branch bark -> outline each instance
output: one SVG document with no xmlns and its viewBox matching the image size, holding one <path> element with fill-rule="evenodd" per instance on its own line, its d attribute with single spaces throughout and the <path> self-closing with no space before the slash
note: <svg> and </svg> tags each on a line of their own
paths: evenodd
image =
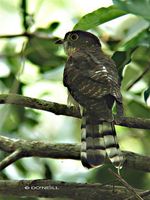
<svg viewBox="0 0 150 200">
<path fill-rule="evenodd" d="M 71 159 L 80 160 L 80 145 L 78 144 L 55 144 L 47 143 L 36 141 L 28 141 L 20 139 L 15 140 L 7 138 L 7 137 L 0 136 L 0 150 L 5 151 L 3 152 L 11 153 L 11 155 L 7 157 L 2 161 L 0 163 L 0 170 L 2 170 L 13 162 L 21 158 L 34 156 L 37 157 L 43 157 L 61 159 Z M 125 158 L 124 167 L 130 168 L 147 172 L 150 172 L 150 157 L 146 156 L 144 156 L 134 153 L 125 151 L 123 152 Z M 9 160 L 10 157 L 10 162 Z"/>
<path fill-rule="evenodd" d="M 80 112 L 74 107 L 67 107 L 66 105 L 48 101 L 24 96 L 15 94 L 1 94 L 0 97 L 0 104 L 13 104 L 25 107 L 27 107 L 40 110 L 48 111 L 53 113 L 57 115 L 63 115 L 70 116 L 74 117 L 81 118 Z M 133 128 L 150 129 L 150 119 L 137 118 L 127 117 L 115 117 L 115 124 L 117 125 L 124 126 L 128 127 Z"/>
<path fill-rule="evenodd" d="M 0 194 L 4 196 L 12 196 L 23 197 L 21 196 L 28 197 L 35 197 L 64 198 L 67 200 L 84 200 L 82 199 L 93 200 L 97 199 L 106 200 L 114 199 L 117 200 L 123 200 L 131 196 L 130 193 L 125 187 L 108 185 L 96 184 L 73 183 L 68 183 L 64 182 L 47 180 L 41 180 L 21 180 L 19 181 L 15 180 L 3 181 L 5 180 L 0 180 Z M 150 200 L 150 195 L 149 191 L 143 192 L 145 191 L 140 190 L 136 190 L 137 193 L 142 194 L 139 196 L 143 195 L 143 199 L 148 200 Z"/>
</svg>

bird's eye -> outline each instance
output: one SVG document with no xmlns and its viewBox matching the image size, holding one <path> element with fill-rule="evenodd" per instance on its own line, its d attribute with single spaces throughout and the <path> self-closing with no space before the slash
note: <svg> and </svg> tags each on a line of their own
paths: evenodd
<svg viewBox="0 0 150 200">
<path fill-rule="evenodd" d="M 71 35 L 70 38 L 72 41 L 76 41 L 79 37 L 78 34 L 75 33 Z"/>
</svg>

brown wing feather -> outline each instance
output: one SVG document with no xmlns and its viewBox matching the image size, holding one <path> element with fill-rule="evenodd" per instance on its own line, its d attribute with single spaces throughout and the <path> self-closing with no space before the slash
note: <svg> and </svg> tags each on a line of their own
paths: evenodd
<svg viewBox="0 0 150 200">
<path fill-rule="evenodd" d="M 78 92 L 82 94 L 83 96 L 93 98 L 100 98 L 107 95 L 111 95 L 114 96 L 117 101 L 121 101 L 120 85 L 119 84 L 117 70 L 113 62 L 110 59 L 110 62 L 106 63 L 107 59 L 98 59 L 97 57 L 97 63 L 96 61 L 94 62 L 91 58 L 85 59 L 83 58 L 87 55 L 84 54 L 82 55 L 77 55 L 72 58 L 72 57 L 69 58 L 66 64 L 64 74 L 64 85 L 70 88 L 70 93 L 74 93 Z"/>
</svg>

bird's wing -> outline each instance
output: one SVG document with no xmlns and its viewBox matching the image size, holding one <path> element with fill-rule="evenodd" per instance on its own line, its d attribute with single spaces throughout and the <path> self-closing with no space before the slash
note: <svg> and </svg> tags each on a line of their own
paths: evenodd
<svg viewBox="0 0 150 200">
<path fill-rule="evenodd" d="M 115 67 L 113 62 L 107 62 L 106 64 L 106 59 L 102 60 L 97 63 L 90 59 L 91 58 L 86 59 L 82 54 L 81 58 L 80 56 L 72 58 L 72 57 L 69 58 L 66 64 L 64 72 L 64 85 L 70 88 L 70 92 L 71 94 L 74 90 L 74 93 L 79 93 L 86 97 L 95 98 L 100 98 L 107 95 L 111 95 L 115 97 L 117 101 L 118 100 L 121 99 L 120 87 L 118 81 L 118 77 L 117 70 Z"/>
</svg>

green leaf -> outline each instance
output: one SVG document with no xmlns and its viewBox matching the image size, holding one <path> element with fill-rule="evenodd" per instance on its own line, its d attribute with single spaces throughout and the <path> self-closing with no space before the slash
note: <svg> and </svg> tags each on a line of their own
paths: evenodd
<svg viewBox="0 0 150 200">
<path fill-rule="evenodd" d="M 146 46 L 150 45 L 150 39 L 149 22 L 144 19 L 139 17 L 135 17 L 134 19 L 134 23 L 126 30 L 125 36 L 118 46 L 120 50 L 126 50 L 139 46 Z"/>
<path fill-rule="evenodd" d="M 20 64 L 20 60 L 18 56 L 17 55 L 15 56 L 8 56 L 11 55 L 15 55 L 14 51 L 15 52 L 16 45 L 15 44 L 11 44 L 10 42 L 6 44 L 3 50 L 4 54 L 6 54 L 6 61 L 7 65 L 12 73 L 13 74 L 17 74 L 21 67 Z"/>
<path fill-rule="evenodd" d="M 7 107 L 9 110 L 9 114 L 5 120 L 3 124 L 2 130 L 8 132 L 16 133 L 16 132 L 20 127 L 21 124 L 24 120 L 25 108 L 16 106 L 14 105 L 9 105 L 9 108 L 7 105 Z M 6 109 L 6 107 L 4 108 L 5 110 L 1 112 L 4 112 L 5 114 Z"/>
<path fill-rule="evenodd" d="M 52 32 L 56 29 L 57 29 L 60 24 L 60 23 L 56 21 L 56 22 L 51 23 L 48 28 L 48 31 L 51 32 Z"/>
<path fill-rule="evenodd" d="M 59 55 L 58 51 L 59 49 L 58 45 L 55 44 L 56 38 L 50 39 L 48 40 L 43 38 L 31 37 L 28 42 L 26 48 L 25 52 L 27 59 L 28 59 L 33 63 L 39 66 L 41 66 L 40 67 L 42 71 L 49 70 L 50 68 L 54 68 L 59 66 L 63 64 L 65 60 L 65 58 L 64 57 Z"/>
<path fill-rule="evenodd" d="M 133 113 L 130 115 L 143 118 L 150 118 L 150 113 L 148 108 L 147 110 L 147 106 L 146 106 L 141 103 L 136 101 L 137 100 L 132 100 L 127 106 L 130 113 Z M 138 96 L 135 96 L 135 98 L 138 98 Z"/>
<path fill-rule="evenodd" d="M 138 47 L 132 56 L 132 61 L 138 65 L 142 71 L 140 72 L 141 74 L 143 70 L 144 72 L 147 67 L 148 65 L 149 67 L 150 57 L 150 47 L 146 48 L 148 47 L 145 47 L 141 46 L 143 47 Z"/>
<path fill-rule="evenodd" d="M 17 160 L 19 161 L 15 162 L 15 167 L 18 169 L 16 170 L 20 170 L 18 171 L 25 176 L 28 174 L 28 170 L 23 164 L 21 161 L 22 160 Z"/>
<path fill-rule="evenodd" d="M 150 86 L 148 89 L 144 91 L 144 97 L 145 103 L 150 95 Z"/>
<path fill-rule="evenodd" d="M 114 6 L 109 6 L 111 7 L 104 8 L 100 8 L 90 13 L 89 13 L 81 18 L 77 24 L 75 25 L 73 29 L 76 30 L 78 29 L 83 30 L 87 30 L 95 27 L 101 24 L 109 21 L 124 15 L 126 14 L 126 12 L 121 10 Z"/>
<path fill-rule="evenodd" d="M 56 21 L 51 23 L 46 27 L 48 28 L 39 28 L 35 31 L 38 32 L 39 34 L 39 32 L 43 33 L 50 34 L 54 31 L 56 30 L 54 29 L 57 29 L 60 24 L 60 23 Z"/>
<path fill-rule="evenodd" d="M 136 66 L 131 63 L 132 64 L 128 64 L 125 69 L 123 74 L 122 87 L 122 91 L 125 91 L 126 93 L 126 89 L 129 84 L 132 83 L 132 80 L 135 80 L 140 74 L 138 66 Z"/>
<path fill-rule="evenodd" d="M 25 120 L 26 126 L 27 126 L 30 127 L 28 126 L 32 127 L 38 124 L 39 122 L 39 118 L 40 114 L 36 111 L 31 109 L 27 109 L 26 111 L 25 109 Z"/>
<path fill-rule="evenodd" d="M 143 46 L 148 48 L 149 46 L 150 48 L 150 34 L 149 30 L 145 29 L 147 30 L 142 31 L 136 35 L 136 36 L 132 38 L 128 41 L 126 42 L 122 42 L 122 44 L 120 44 L 120 48 L 124 50 L 128 50 L 135 47 L 139 46 Z"/>
<path fill-rule="evenodd" d="M 119 7 L 117 8 L 119 8 L 130 13 L 141 16 L 146 19 L 149 20 L 150 20 L 150 0 L 125 0 L 127 1 L 123 0 L 113 0 L 113 3 Z"/>
<path fill-rule="evenodd" d="M 135 49 L 132 49 L 128 51 L 117 51 L 113 54 L 112 58 L 115 62 L 117 67 L 120 79 L 122 80 L 122 73 L 125 66 L 126 65 L 131 61 L 131 56 L 133 52 Z"/>
</svg>

